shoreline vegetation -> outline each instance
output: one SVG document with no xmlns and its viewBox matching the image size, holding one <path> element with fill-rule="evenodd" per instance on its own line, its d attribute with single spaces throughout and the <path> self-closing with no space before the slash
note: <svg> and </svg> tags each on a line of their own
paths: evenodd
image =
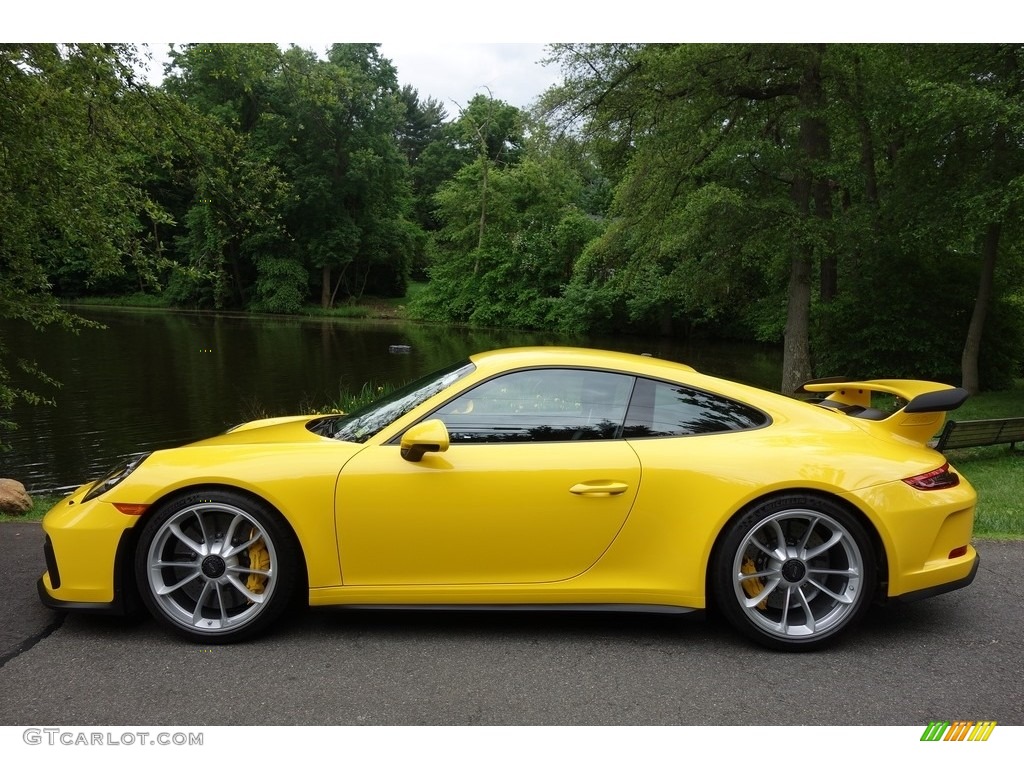
<svg viewBox="0 0 1024 768">
<path fill-rule="evenodd" d="M 1006 445 L 951 450 L 947 453 L 950 463 L 969 480 L 978 492 L 979 499 L 976 512 L 974 536 L 983 539 L 1024 539 L 1024 511 L 1021 500 L 1024 496 L 1024 450 Z M 1012 389 L 978 394 L 972 397 L 951 416 L 957 420 L 1010 417 L 1024 415 L 1024 379 L 1015 381 Z M 391 387 L 368 382 L 358 391 L 342 395 L 333 403 L 325 405 L 321 412 L 350 411 L 386 393 Z M 40 521 L 47 510 L 64 497 L 52 494 L 34 494 L 32 511 L 23 516 L 0 515 L 0 523 L 16 521 Z"/>
<path fill-rule="evenodd" d="M 382 320 L 413 320 L 408 311 L 408 307 L 426 288 L 427 283 L 409 281 L 406 296 L 398 298 L 381 298 L 368 296 L 358 300 L 342 303 L 328 309 L 313 305 L 304 306 L 294 317 L 313 317 Z M 165 295 L 141 292 L 122 296 L 81 297 L 65 301 L 65 305 L 72 310 L 76 307 L 106 307 L 188 312 L 205 310 L 174 306 Z M 248 315 L 271 314 L 247 311 L 241 313 Z"/>
</svg>

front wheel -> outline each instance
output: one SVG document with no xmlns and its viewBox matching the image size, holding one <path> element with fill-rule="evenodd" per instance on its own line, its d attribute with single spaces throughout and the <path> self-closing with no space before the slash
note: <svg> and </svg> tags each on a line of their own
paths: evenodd
<svg viewBox="0 0 1024 768">
<path fill-rule="evenodd" d="M 726 532 L 713 562 L 711 578 L 716 606 L 733 626 L 756 642 L 773 649 L 790 651 L 813 650 L 826 646 L 859 621 L 869 607 L 877 580 L 875 555 L 861 522 L 840 505 L 827 499 L 789 495 L 760 504 L 737 519 Z"/>
<path fill-rule="evenodd" d="M 137 582 L 143 602 L 158 621 L 181 635 L 200 643 L 227 643 L 247 639 L 265 631 L 286 609 L 296 589 L 299 558 L 294 540 L 276 512 L 262 501 L 233 491 L 197 492 L 171 501 L 146 522 L 140 537 L 135 562 Z"/>
</svg>

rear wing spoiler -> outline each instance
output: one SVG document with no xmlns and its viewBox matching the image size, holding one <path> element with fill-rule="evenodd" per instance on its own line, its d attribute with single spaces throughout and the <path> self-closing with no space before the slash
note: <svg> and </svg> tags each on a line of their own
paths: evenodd
<svg viewBox="0 0 1024 768">
<path fill-rule="evenodd" d="M 874 421 L 894 434 L 925 445 L 943 426 L 946 413 L 960 407 L 970 394 L 962 388 L 929 381 L 894 379 L 857 380 L 835 377 L 827 379 L 815 379 L 804 384 L 796 391 L 807 393 L 829 393 L 817 404 L 841 411 L 852 417 Z M 872 408 L 872 396 L 876 393 L 892 395 L 904 401 L 904 405 L 891 414 Z"/>
</svg>

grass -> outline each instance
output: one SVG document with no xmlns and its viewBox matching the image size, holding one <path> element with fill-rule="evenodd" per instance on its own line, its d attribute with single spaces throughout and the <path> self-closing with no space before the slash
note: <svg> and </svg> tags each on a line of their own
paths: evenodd
<svg viewBox="0 0 1024 768">
<path fill-rule="evenodd" d="M 410 281 L 407 287 L 407 294 L 403 297 L 391 298 L 365 297 L 355 302 L 342 304 L 330 310 L 326 310 L 319 307 L 309 307 L 304 310 L 305 315 L 316 316 L 375 319 L 403 319 L 407 317 L 406 307 L 425 290 L 427 283 Z"/>
<path fill-rule="evenodd" d="M 1016 450 L 1004 446 L 982 449 L 969 449 L 988 454 L 960 458 L 957 454 L 966 453 L 968 449 L 948 452 L 951 462 L 973 485 L 979 497 L 976 513 L 974 534 L 981 538 L 1014 539 L 1024 538 L 1024 450 Z"/>
<path fill-rule="evenodd" d="M 32 495 L 33 505 L 32 509 L 25 515 L 17 516 L 0 513 L 0 523 L 9 522 L 40 521 L 47 511 L 64 497 L 60 495 L 46 494 L 36 494 Z"/>
<path fill-rule="evenodd" d="M 312 317 L 325 317 L 338 318 L 361 319 L 371 318 L 374 313 L 370 307 L 358 304 L 342 304 L 329 309 L 325 309 L 318 306 L 311 306 L 307 307 L 303 310 L 303 314 Z"/>
<path fill-rule="evenodd" d="M 409 281 L 407 288 L 407 293 L 405 297 L 391 298 L 366 297 L 351 303 L 344 302 L 330 309 L 324 309 L 320 306 L 310 305 L 303 308 L 299 313 L 312 317 L 321 317 L 355 319 L 406 319 L 406 306 L 425 290 L 427 283 L 423 282 Z M 129 295 L 104 297 L 94 296 L 80 297 L 69 301 L 74 305 L 134 308 L 169 309 L 173 307 L 163 294 L 150 294 L 137 292 Z"/>
<path fill-rule="evenodd" d="M 1024 379 L 1017 379 L 1012 389 L 994 392 L 986 392 L 970 397 L 961 408 L 950 414 L 950 418 L 957 420 L 967 420 L 989 418 L 998 418 L 1024 416 Z"/>
<path fill-rule="evenodd" d="M 390 394 L 400 386 L 387 382 L 380 384 L 372 380 L 363 384 L 359 390 L 342 388 L 335 399 L 326 403 L 315 403 L 308 400 L 302 401 L 297 408 L 279 412 L 269 410 L 257 399 L 253 398 L 242 403 L 241 410 L 241 419 L 245 422 L 280 416 L 288 416 L 296 414 L 313 415 L 341 415 L 350 413 L 366 405 Z"/>
<path fill-rule="evenodd" d="M 334 413 L 343 414 L 350 413 L 376 400 L 391 394 L 398 386 L 390 383 L 378 384 L 371 381 L 363 384 L 358 392 L 343 390 L 335 401 L 320 409 L 319 413 Z"/>
<path fill-rule="evenodd" d="M 171 308 L 170 302 L 162 294 L 149 294 L 138 292 L 133 294 L 121 296 L 101 297 L 95 296 L 81 297 L 71 300 L 70 304 L 90 306 L 104 306 L 163 309 Z"/>
<path fill-rule="evenodd" d="M 948 459 L 974 486 L 979 496 L 975 524 L 975 535 L 984 538 L 1024 538 L 1024 450 L 1006 445 L 949 450 Z M 1024 380 L 1016 380 L 1014 388 L 1004 391 L 983 393 L 972 397 L 949 417 L 959 421 L 978 419 L 1024 416 Z"/>
</svg>

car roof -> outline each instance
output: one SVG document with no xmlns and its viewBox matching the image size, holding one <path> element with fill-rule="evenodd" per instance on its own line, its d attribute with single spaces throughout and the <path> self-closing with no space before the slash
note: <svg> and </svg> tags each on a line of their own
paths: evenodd
<svg viewBox="0 0 1024 768">
<path fill-rule="evenodd" d="M 479 369 L 492 370 L 504 370 L 524 367 L 555 366 L 586 367 L 628 371 L 634 373 L 670 376 L 674 373 L 695 373 L 695 369 L 688 365 L 644 355 L 597 349 L 560 346 L 530 346 L 495 350 L 474 354 L 469 357 Z"/>
</svg>

